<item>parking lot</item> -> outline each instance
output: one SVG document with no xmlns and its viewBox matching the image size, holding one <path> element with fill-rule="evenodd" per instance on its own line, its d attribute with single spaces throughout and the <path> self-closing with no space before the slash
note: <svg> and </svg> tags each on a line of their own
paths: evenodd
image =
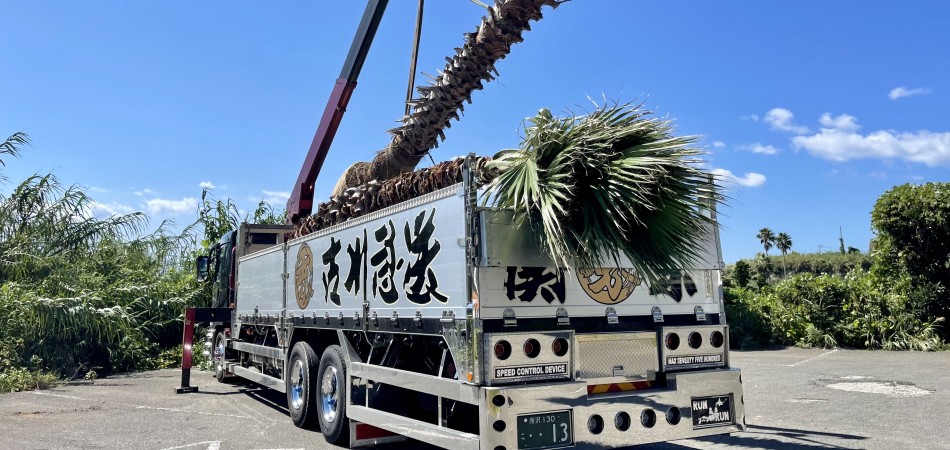
<svg viewBox="0 0 950 450">
<path fill-rule="evenodd" d="M 869 449 L 950 449 L 950 439 L 942 435 L 950 421 L 950 353 L 880 352 L 809 349 L 786 349 L 782 350 L 732 353 L 732 365 L 743 369 L 748 432 L 730 435 L 638 447 L 644 449 L 824 449 L 828 448 Z M 164 370 L 101 379 L 92 384 L 69 384 L 49 390 L 0 395 L 0 449 L 194 449 L 207 450 L 240 449 L 331 449 L 319 433 L 296 429 L 288 418 L 283 395 L 248 385 L 218 384 L 207 372 L 192 373 L 192 384 L 200 387 L 199 393 L 176 395 L 173 389 L 180 384 L 180 371 Z M 392 450 L 431 448 L 415 442 L 385 446 Z"/>
</svg>

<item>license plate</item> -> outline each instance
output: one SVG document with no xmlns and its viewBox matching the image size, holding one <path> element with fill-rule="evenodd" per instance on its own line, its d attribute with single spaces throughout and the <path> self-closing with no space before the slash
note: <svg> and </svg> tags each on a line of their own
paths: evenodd
<svg viewBox="0 0 950 450">
<path fill-rule="evenodd" d="M 517 417 L 518 449 L 543 449 L 573 445 L 572 423 L 570 410 L 537 414 L 523 415 Z"/>
<path fill-rule="evenodd" d="M 731 425 L 735 423 L 732 399 L 732 395 L 720 395 L 722 396 L 698 397 L 691 399 L 692 413 L 692 419 L 694 428 L 701 428 Z"/>
</svg>

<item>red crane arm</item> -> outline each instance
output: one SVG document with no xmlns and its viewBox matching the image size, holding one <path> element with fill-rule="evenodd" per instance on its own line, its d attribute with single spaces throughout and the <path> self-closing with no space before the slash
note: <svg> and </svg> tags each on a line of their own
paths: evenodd
<svg viewBox="0 0 950 450">
<path fill-rule="evenodd" d="M 314 184 L 321 169 L 350 99 L 357 83 L 357 79 L 361 70 L 388 2 L 388 0 L 369 0 L 340 75 L 334 87 L 287 204 L 286 212 L 288 224 L 292 223 L 312 213 L 314 193 Z"/>
</svg>

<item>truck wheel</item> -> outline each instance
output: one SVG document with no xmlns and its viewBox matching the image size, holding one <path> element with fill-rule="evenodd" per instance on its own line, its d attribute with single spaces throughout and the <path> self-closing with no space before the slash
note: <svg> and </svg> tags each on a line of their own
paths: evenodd
<svg viewBox="0 0 950 450">
<path fill-rule="evenodd" d="M 324 352 L 320 360 L 317 384 L 319 388 L 319 420 L 322 432 L 327 442 L 340 446 L 348 436 L 348 419 L 346 415 L 347 383 L 346 366 L 341 347 L 337 345 L 331 345 Z"/>
<path fill-rule="evenodd" d="M 224 332 L 220 332 L 216 334 L 213 344 L 212 351 L 212 361 L 215 373 L 215 376 L 218 381 L 224 383 L 227 377 L 227 371 L 224 364 L 225 363 L 226 343 Z"/>
<path fill-rule="evenodd" d="M 286 385 L 288 408 L 291 418 L 295 426 L 307 429 L 313 429 L 316 424 L 316 416 L 317 394 L 313 376 L 317 373 L 317 355 L 306 342 L 298 342 L 292 349 L 289 365 L 289 374 Z"/>
</svg>

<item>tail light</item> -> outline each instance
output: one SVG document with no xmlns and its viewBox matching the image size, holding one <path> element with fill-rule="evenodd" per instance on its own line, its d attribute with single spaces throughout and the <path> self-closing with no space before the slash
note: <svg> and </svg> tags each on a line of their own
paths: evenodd
<svg viewBox="0 0 950 450">
<path fill-rule="evenodd" d="M 724 336 L 722 332 L 718 331 L 713 331 L 710 336 L 710 344 L 715 348 L 721 348 L 724 343 Z"/>
<path fill-rule="evenodd" d="M 702 335 L 697 332 L 691 332 L 688 338 L 688 343 L 690 347 L 694 349 L 698 349 L 702 344 Z"/>
<path fill-rule="evenodd" d="M 508 358 L 511 354 L 512 348 L 509 342 L 505 340 L 500 340 L 495 343 L 494 348 L 494 353 L 496 357 L 500 360 L 504 360 Z"/>
<path fill-rule="evenodd" d="M 539 342 L 535 339 L 532 338 L 525 341 L 523 345 L 523 349 L 526 356 L 533 358 L 537 357 L 540 353 L 541 348 Z"/>
<path fill-rule="evenodd" d="M 556 338 L 552 343 L 552 350 L 555 355 L 561 357 L 567 354 L 569 347 L 568 341 L 564 338 Z"/>
<path fill-rule="evenodd" d="M 680 343 L 680 339 L 677 333 L 670 333 L 666 335 L 665 342 L 666 348 L 670 350 L 675 350 L 679 347 Z"/>
</svg>

